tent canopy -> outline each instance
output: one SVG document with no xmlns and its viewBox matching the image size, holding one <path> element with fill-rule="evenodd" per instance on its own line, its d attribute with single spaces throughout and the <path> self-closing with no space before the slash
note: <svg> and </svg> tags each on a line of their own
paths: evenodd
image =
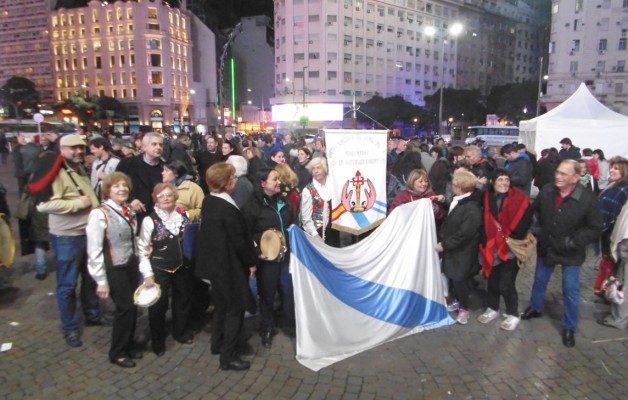
<svg viewBox="0 0 628 400">
<path fill-rule="evenodd" d="M 545 114 L 530 120 L 520 121 L 520 141 L 539 155 L 542 149 L 553 147 L 560 149 L 560 140 L 566 137 L 570 138 L 574 146 L 581 148 L 602 149 L 607 159 L 617 155 L 628 156 L 628 117 L 608 109 L 593 96 L 584 83 L 581 84 L 574 94 L 558 106 Z"/>
</svg>

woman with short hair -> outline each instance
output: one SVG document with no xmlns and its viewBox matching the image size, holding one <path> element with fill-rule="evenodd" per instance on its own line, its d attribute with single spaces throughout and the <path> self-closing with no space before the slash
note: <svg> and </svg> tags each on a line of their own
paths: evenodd
<svg viewBox="0 0 628 400">
<path fill-rule="evenodd" d="M 250 234 L 243 216 L 231 195 L 236 187 L 236 171 L 232 165 L 225 163 L 218 163 L 211 166 L 206 173 L 206 180 L 210 193 L 203 201 L 199 239 L 202 244 L 199 248 L 195 273 L 198 278 L 211 281 L 213 289 L 212 296 L 215 306 L 212 323 L 211 353 L 220 355 L 220 368 L 224 370 L 244 370 L 250 368 L 250 363 L 242 360 L 240 356 L 246 343 L 242 330 L 245 310 L 253 301 L 249 288 L 248 278 L 253 276 L 258 261 Z"/>
<path fill-rule="evenodd" d="M 440 231 L 440 239 L 435 248 L 437 252 L 442 252 L 442 269 L 444 273 L 451 281 L 450 295 L 456 300 L 451 302 L 449 310 L 458 310 L 457 323 L 466 324 L 469 318 L 469 297 L 471 290 L 470 278 L 474 273 L 478 255 L 478 248 L 482 224 L 482 208 L 473 193 L 476 187 L 477 177 L 472 173 L 461 168 L 453 174 L 452 183 L 454 195 L 449 209 L 449 213 L 445 218 Z"/>
<path fill-rule="evenodd" d="M 316 157 L 309 162 L 308 167 L 313 177 L 311 182 L 306 185 L 302 192 L 302 196 L 300 206 L 300 222 L 302 227 L 305 232 L 324 241 L 328 245 L 336 247 L 340 247 L 340 238 L 339 231 L 331 228 L 331 192 L 327 185 L 328 173 L 327 160 L 321 157 Z"/>
<path fill-rule="evenodd" d="M 405 185 L 405 189 L 396 196 L 391 204 L 387 214 L 388 215 L 397 207 L 403 204 L 422 199 L 427 198 L 432 200 L 432 208 L 434 213 L 435 221 L 439 221 L 444 217 L 445 213 L 444 209 L 439 202 L 445 200 L 443 195 L 437 195 L 431 188 L 431 184 L 429 180 L 428 175 L 424 170 L 416 169 L 411 172 Z"/>
</svg>

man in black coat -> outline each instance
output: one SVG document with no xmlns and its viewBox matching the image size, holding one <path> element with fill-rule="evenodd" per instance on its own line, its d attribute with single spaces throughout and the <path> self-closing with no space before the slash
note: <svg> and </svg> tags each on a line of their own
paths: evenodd
<svg viewBox="0 0 628 400">
<path fill-rule="evenodd" d="M 564 297 L 564 314 L 562 322 L 563 329 L 562 340 L 566 348 L 575 346 L 574 334 L 578 324 L 580 295 L 580 268 L 585 259 L 587 245 L 600 236 L 602 225 L 597 197 L 579 184 L 580 165 L 574 159 L 561 162 L 556 171 L 554 185 L 545 185 L 530 208 L 538 216 L 539 229 L 532 229 L 538 239 L 538 259 L 529 307 L 522 313 L 521 318 L 525 320 L 540 317 L 543 309 L 543 301 L 547 286 L 556 265 L 562 265 L 562 281 Z"/>
<path fill-rule="evenodd" d="M 530 195 L 531 185 L 533 174 L 533 167 L 527 156 L 518 152 L 516 147 L 510 143 L 501 148 L 501 155 L 506 158 L 505 169 L 509 171 L 511 185 L 524 192 L 528 196 Z"/>
<path fill-rule="evenodd" d="M 476 146 L 470 146 L 465 149 L 465 158 L 472 166 L 471 172 L 478 178 L 478 188 L 486 191 L 488 182 L 493 180 L 496 169 L 496 165 L 492 159 L 483 157 L 481 149 Z"/>
<path fill-rule="evenodd" d="M 198 167 L 199 177 L 199 185 L 203 190 L 205 194 L 209 193 L 205 177 L 207 169 L 216 163 L 222 161 L 222 154 L 219 148 L 219 144 L 217 140 L 214 136 L 207 136 L 206 150 L 198 152 L 195 156 Z"/>
<path fill-rule="evenodd" d="M 164 144 L 162 135 L 154 131 L 145 134 L 142 140 L 142 147 L 143 153 L 129 158 L 122 159 L 118 165 L 116 170 L 127 174 L 131 179 L 133 187 L 129 197 L 130 206 L 137 215 L 138 225 L 140 227 L 143 217 L 151 213 L 154 208 L 154 203 L 152 199 L 152 191 L 156 184 L 162 182 L 162 175 L 163 163 L 161 159 Z"/>
<path fill-rule="evenodd" d="M 571 159 L 576 160 L 581 158 L 580 148 L 573 146 L 572 142 L 570 138 L 564 138 L 560 141 L 561 149 L 559 152 L 559 156 L 561 160 Z"/>
</svg>

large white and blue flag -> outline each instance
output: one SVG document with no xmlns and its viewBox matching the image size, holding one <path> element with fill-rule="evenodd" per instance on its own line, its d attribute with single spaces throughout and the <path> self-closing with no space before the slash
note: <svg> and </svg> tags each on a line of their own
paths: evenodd
<svg viewBox="0 0 628 400">
<path fill-rule="evenodd" d="M 434 249 L 436 242 L 435 222 L 430 199 L 424 199 L 397 207 L 380 227 L 359 243 L 343 248 L 333 248 L 308 235 L 295 225 L 290 228 L 291 261 L 290 266 L 294 288 L 297 335 L 297 360 L 306 367 L 316 371 L 341 360 L 389 341 L 420 332 L 455 323 L 448 315 L 442 284 L 438 256 Z"/>
</svg>

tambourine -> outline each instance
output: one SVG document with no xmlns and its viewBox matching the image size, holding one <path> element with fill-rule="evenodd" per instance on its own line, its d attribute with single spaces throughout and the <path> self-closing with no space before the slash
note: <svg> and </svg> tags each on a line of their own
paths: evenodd
<svg viewBox="0 0 628 400">
<path fill-rule="evenodd" d="M 161 293 L 160 286 L 157 284 L 151 287 L 146 287 L 143 283 L 135 290 L 133 298 L 134 298 L 134 302 L 137 306 L 146 308 L 151 306 L 155 304 L 159 300 Z"/>
<path fill-rule="evenodd" d="M 7 267 L 7 268 L 12 266 L 15 258 L 16 246 L 15 238 L 12 231 L 11 227 L 8 222 L 5 214 L 0 213 L 0 266 Z"/>
<path fill-rule="evenodd" d="M 269 229 L 264 231 L 261 237 L 260 242 L 260 246 L 261 254 L 265 256 L 268 260 L 273 261 L 275 260 L 285 253 L 287 250 L 284 237 L 282 233 L 275 229 Z"/>
</svg>

